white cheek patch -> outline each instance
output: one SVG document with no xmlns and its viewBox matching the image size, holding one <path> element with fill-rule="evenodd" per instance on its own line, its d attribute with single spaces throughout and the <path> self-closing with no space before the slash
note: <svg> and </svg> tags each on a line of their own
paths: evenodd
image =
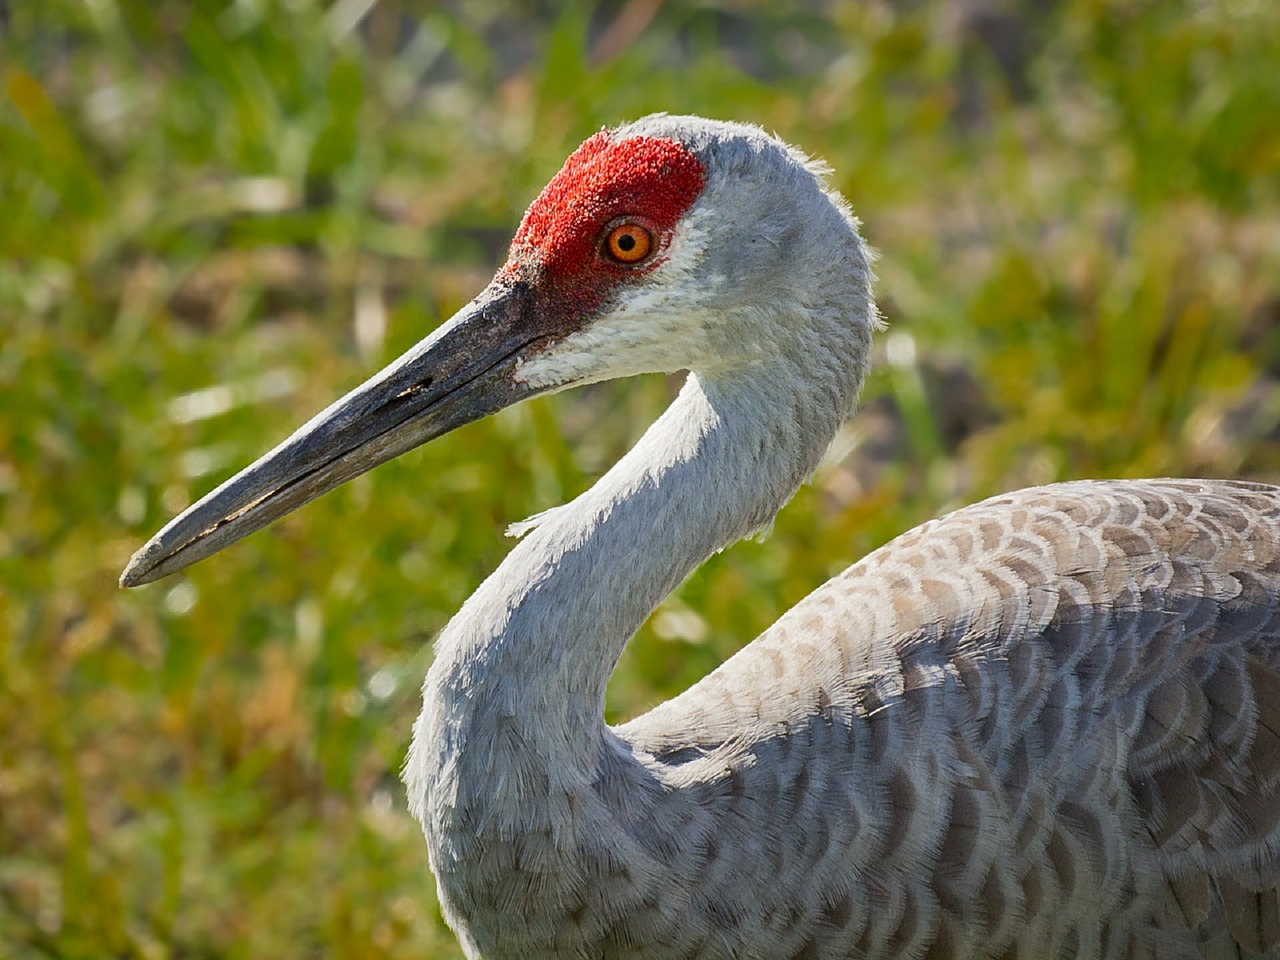
<svg viewBox="0 0 1280 960">
<path fill-rule="evenodd" d="M 687 367 L 696 356 L 712 314 L 705 306 L 721 278 L 705 279 L 695 275 L 705 256 L 708 233 L 701 225 L 707 215 L 695 207 L 680 225 L 663 259 L 642 285 L 624 290 L 611 310 L 577 332 L 518 363 L 514 375 L 516 380 L 540 388 L 574 385 L 650 372 L 669 372 Z"/>
</svg>

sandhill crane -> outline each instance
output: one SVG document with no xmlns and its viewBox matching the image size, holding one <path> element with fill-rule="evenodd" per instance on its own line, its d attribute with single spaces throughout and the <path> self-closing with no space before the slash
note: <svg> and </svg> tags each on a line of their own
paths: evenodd
<svg viewBox="0 0 1280 960">
<path fill-rule="evenodd" d="M 441 903 L 468 956 L 490 958 L 723 958 L 1232 957 L 1280 950 L 1280 488 L 1230 481 L 1075 482 L 1023 490 L 963 509 L 905 534 L 829 581 L 701 682 L 643 716 L 612 728 L 602 718 L 604 687 L 627 641 L 659 601 L 708 555 L 768 522 L 812 470 L 856 402 L 876 321 L 868 253 L 845 202 L 824 185 L 823 168 L 753 126 L 658 115 L 588 138 L 529 208 L 496 279 L 448 323 L 169 524 L 131 560 L 121 583 L 141 584 L 187 566 L 378 463 L 528 396 L 648 371 L 691 370 L 679 396 L 627 455 L 577 500 L 544 513 L 439 635 L 405 771 L 411 810 L 424 828 Z"/>
</svg>

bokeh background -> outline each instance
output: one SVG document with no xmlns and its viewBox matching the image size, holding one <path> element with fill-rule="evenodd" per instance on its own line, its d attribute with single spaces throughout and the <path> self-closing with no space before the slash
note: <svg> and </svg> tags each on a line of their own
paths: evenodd
<svg viewBox="0 0 1280 960">
<path fill-rule="evenodd" d="M 611 716 L 629 716 L 689 685 L 839 568 L 927 517 L 1010 487 L 1087 476 L 1202 475 L 1280 478 L 1280 5 L 1269 0 L 874 0 L 784 5 L 756 0 L 584 0 L 568 3 L 376 0 L 46 0 L 0 3 L 0 954 L 9 957 L 456 957 L 397 777 L 433 635 L 510 546 L 503 526 L 582 492 L 645 428 L 679 383 L 659 376 L 534 401 L 401 458 L 181 576 L 126 594 L 114 584 L 131 551 L 173 514 L 445 319 L 486 282 L 525 207 L 567 153 L 597 128 L 659 109 L 754 121 L 828 159 L 881 255 L 879 300 L 889 322 L 861 413 L 767 537 L 715 556 L 662 606 L 628 650 L 610 691 Z"/>
</svg>

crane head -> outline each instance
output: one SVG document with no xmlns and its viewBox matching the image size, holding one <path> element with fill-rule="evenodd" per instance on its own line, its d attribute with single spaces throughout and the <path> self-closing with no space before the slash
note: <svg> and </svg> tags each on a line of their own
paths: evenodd
<svg viewBox="0 0 1280 960">
<path fill-rule="evenodd" d="M 657 114 L 620 129 L 596 133 L 576 150 L 528 209 L 513 239 L 508 260 L 477 298 L 400 358 L 316 416 L 285 441 L 176 517 L 135 554 L 121 577 L 122 587 L 143 584 L 184 568 L 371 468 L 436 437 L 528 397 L 576 385 L 641 373 L 691 369 L 711 376 L 782 355 L 821 353 L 848 370 L 850 407 L 860 379 L 875 310 L 870 301 L 868 255 L 844 202 L 823 187 L 821 168 L 756 127 Z"/>
</svg>

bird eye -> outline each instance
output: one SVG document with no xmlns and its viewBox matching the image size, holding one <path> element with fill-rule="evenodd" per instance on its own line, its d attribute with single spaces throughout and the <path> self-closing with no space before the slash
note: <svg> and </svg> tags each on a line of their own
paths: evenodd
<svg viewBox="0 0 1280 960">
<path fill-rule="evenodd" d="M 654 246 L 652 234 L 639 224 L 628 222 L 614 227 L 607 233 L 605 247 L 610 257 L 621 264 L 635 264 L 647 258 Z"/>
</svg>

